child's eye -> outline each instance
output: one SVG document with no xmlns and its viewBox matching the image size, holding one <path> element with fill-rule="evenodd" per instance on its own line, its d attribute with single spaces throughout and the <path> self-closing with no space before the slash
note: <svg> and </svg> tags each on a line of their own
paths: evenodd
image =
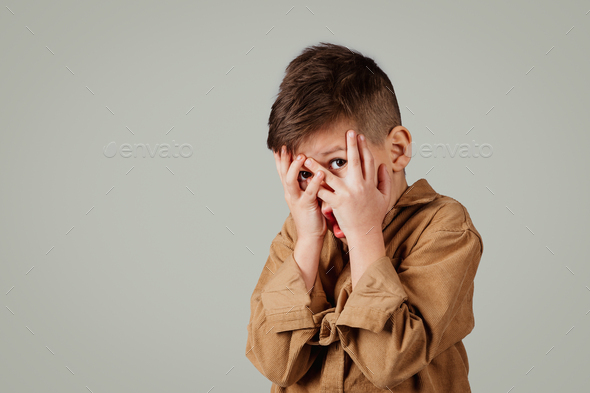
<svg viewBox="0 0 590 393">
<path fill-rule="evenodd" d="M 338 158 L 333 160 L 329 163 L 331 164 L 337 162 L 343 162 L 340 167 L 332 168 L 333 169 L 340 169 L 346 162 L 346 160 Z"/>
<path fill-rule="evenodd" d="M 300 171 L 299 174 L 299 181 L 304 182 L 313 175 L 311 174 L 313 173 L 306 171 Z M 303 174 L 306 174 L 304 177 Z"/>
<path fill-rule="evenodd" d="M 337 159 L 332 160 L 329 165 L 330 168 L 336 170 L 340 169 L 346 164 L 346 160 L 337 158 Z M 313 173 L 312 173 L 308 171 L 300 171 L 298 180 L 304 182 L 309 178 L 313 176 Z M 334 163 L 338 163 L 341 165 L 336 164 L 336 167 L 333 166 Z"/>
</svg>

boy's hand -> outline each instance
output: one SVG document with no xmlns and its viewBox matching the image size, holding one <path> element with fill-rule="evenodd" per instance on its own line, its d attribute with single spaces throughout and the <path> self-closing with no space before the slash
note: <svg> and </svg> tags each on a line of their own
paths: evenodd
<svg viewBox="0 0 590 393">
<path fill-rule="evenodd" d="M 374 159 L 368 147 L 366 139 L 357 142 L 357 135 L 350 129 L 346 136 L 348 168 L 346 176 L 341 178 L 334 175 L 310 157 L 312 164 L 305 166 L 315 173 L 321 170 L 326 176 L 325 182 L 335 191 L 332 192 L 321 186 L 318 192 L 318 197 L 330 205 L 340 228 L 347 238 L 364 235 L 371 230 L 381 231 L 382 222 L 388 210 L 391 194 L 391 178 L 384 163 L 378 169 L 377 185 L 375 179 Z"/>
<path fill-rule="evenodd" d="M 285 199 L 288 205 L 295 223 L 299 241 L 303 238 L 312 240 L 323 239 L 327 231 L 327 225 L 320 208 L 317 198 L 317 193 L 324 176 L 319 173 L 310 180 L 308 179 L 305 191 L 302 190 L 298 181 L 298 176 L 305 159 L 304 155 L 300 153 L 300 158 L 293 161 L 290 153 L 285 153 L 284 146 L 282 152 L 274 152 L 276 166 L 285 191 Z"/>
</svg>

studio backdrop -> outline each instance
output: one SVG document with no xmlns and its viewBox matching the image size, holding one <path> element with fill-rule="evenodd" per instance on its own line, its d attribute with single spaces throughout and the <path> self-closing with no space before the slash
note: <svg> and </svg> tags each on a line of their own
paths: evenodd
<svg viewBox="0 0 590 393">
<path fill-rule="evenodd" d="M 0 392 L 192 392 L 269 391 L 271 384 L 245 357 L 250 298 L 268 256 L 270 245 L 289 213 L 271 151 L 266 148 L 269 113 L 287 64 L 309 45 L 332 41 L 373 58 L 392 80 L 400 107 L 403 125 L 413 134 L 413 157 L 407 168 L 408 185 L 424 177 L 437 192 L 458 199 L 467 209 L 485 244 L 475 283 L 474 303 L 475 329 L 464 340 L 470 363 L 469 376 L 473 392 L 583 392 L 590 385 L 590 266 L 588 262 L 589 127 L 590 7 L 587 1 L 413 3 L 374 1 L 251 2 L 29 1 L 6 0 L 0 10 L 0 222 Z"/>
</svg>

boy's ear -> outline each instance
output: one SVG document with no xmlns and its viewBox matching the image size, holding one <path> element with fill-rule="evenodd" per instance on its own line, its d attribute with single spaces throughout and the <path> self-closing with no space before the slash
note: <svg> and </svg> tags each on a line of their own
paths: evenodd
<svg viewBox="0 0 590 393">
<path fill-rule="evenodd" d="M 392 128 L 387 138 L 387 146 L 392 164 L 392 168 L 394 172 L 403 171 L 410 161 L 412 156 L 411 147 L 412 138 L 408 129 L 400 125 Z"/>
</svg>

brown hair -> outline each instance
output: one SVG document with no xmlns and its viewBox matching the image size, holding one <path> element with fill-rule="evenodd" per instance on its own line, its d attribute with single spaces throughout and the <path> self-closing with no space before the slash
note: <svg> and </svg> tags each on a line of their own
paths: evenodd
<svg viewBox="0 0 590 393">
<path fill-rule="evenodd" d="M 301 143 L 313 134 L 339 121 L 347 120 L 356 126 L 355 131 L 364 134 L 369 142 L 379 147 L 391 129 L 401 124 L 401 116 L 393 86 L 387 75 L 378 67 L 374 60 L 344 46 L 322 42 L 318 45 L 308 47 L 288 65 L 276 99 L 272 107 L 268 122 L 269 130 L 267 141 L 267 147 L 277 153 L 284 144 L 292 155 L 296 153 Z"/>
</svg>

